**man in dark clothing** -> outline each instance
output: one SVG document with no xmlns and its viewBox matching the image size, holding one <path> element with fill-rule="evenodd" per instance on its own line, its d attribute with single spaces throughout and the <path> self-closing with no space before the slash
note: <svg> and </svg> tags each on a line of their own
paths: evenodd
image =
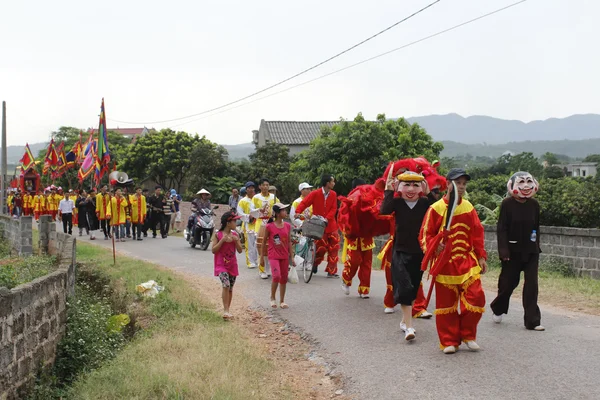
<svg viewBox="0 0 600 400">
<path fill-rule="evenodd" d="M 539 225 L 540 213 L 539 203 L 531 197 L 538 191 L 538 182 L 527 172 L 516 172 L 510 179 L 507 186 L 510 197 L 504 199 L 501 205 L 497 227 L 497 235 L 498 251 L 502 266 L 498 284 L 498 295 L 490 305 L 493 312 L 493 321 L 499 324 L 502 320 L 502 315 L 508 313 L 510 298 L 513 291 L 519 284 L 521 271 L 524 272 L 523 302 L 525 327 L 529 330 L 542 331 L 546 329 L 541 325 L 541 313 L 537 303 L 538 295 L 538 270 L 540 247 Z"/>
<path fill-rule="evenodd" d="M 395 197 L 395 179 L 393 175 L 393 168 L 390 168 L 380 212 L 383 216 L 394 213 L 396 222 L 395 226 L 394 247 L 391 270 L 394 298 L 395 302 L 400 304 L 403 312 L 403 319 L 400 325 L 401 330 L 405 332 L 405 340 L 411 340 L 415 339 L 415 331 L 412 325 L 412 306 L 416 298 L 422 278 L 421 263 L 423 259 L 423 253 L 418 239 L 423 219 L 430 205 L 436 200 L 430 193 L 428 186 L 423 176 L 414 172 L 408 171 L 398 176 L 398 190 L 402 197 Z M 429 197 L 421 197 L 425 194 Z"/>
<path fill-rule="evenodd" d="M 151 213 L 152 207 L 148 204 L 147 208 L 147 212 L 142 229 L 143 236 L 147 238 L 147 233 L 150 226 L 151 220 Z M 142 191 L 142 195 L 148 200 L 149 200 L 148 191 L 149 190 L 144 188 Z"/>
<path fill-rule="evenodd" d="M 153 238 L 156 238 L 157 234 L 156 232 L 158 224 L 162 236 L 163 227 L 165 218 L 163 207 L 166 202 L 166 198 L 162 192 L 162 188 L 158 185 L 155 189 L 155 193 L 151 196 L 149 198 L 147 202 L 148 205 L 151 210 L 151 227 L 153 234 Z"/>
</svg>

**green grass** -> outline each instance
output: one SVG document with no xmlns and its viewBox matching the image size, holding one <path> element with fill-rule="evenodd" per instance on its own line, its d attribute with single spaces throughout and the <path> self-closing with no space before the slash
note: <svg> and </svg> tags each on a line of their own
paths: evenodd
<svg viewBox="0 0 600 400">
<path fill-rule="evenodd" d="M 112 255 L 110 251 L 84 243 L 78 243 L 77 257 L 79 262 L 84 264 L 82 271 L 91 268 L 109 278 L 113 289 L 111 295 L 115 303 L 131 316 L 134 324 L 145 329 L 137 330 L 132 341 L 110 362 L 77 380 L 70 390 L 70 399 L 225 399 L 272 398 L 291 398 L 290 390 L 269 376 L 276 371 L 272 362 L 266 359 L 262 351 L 252 346 L 246 333 L 236 324 L 224 322 L 213 306 L 204 300 L 196 288 L 180 276 L 150 263 L 122 256 L 117 257 L 117 264 L 113 265 Z M 154 299 L 141 298 L 135 291 L 136 285 L 152 279 L 167 289 Z"/>
<path fill-rule="evenodd" d="M 10 254 L 10 248 L 5 241 L 0 240 L 0 287 L 6 287 L 11 289 L 21 284 L 26 283 L 48 274 L 56 269 L 57 265 L 55 257 L 46 256 L 12 257 Z"/>
</svg>

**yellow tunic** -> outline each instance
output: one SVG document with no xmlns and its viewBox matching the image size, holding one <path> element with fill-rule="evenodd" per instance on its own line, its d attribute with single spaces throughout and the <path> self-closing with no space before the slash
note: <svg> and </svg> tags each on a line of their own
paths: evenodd
<svg viewBox="0 0 600 400">
<path fill-rule="evenodd" d="M 46 198 L 42 195 L 35 195 L 32 199 L 32 203 L 34 212 L 38 212 L 40 213 L 44 211 L 45 210 L 45 206 Z"/>
<path fill-rule="evenodd" d="M 96 212 L 99 220 L 104 220 L 109 219 L 110 213 L 109 206 L 110 199 L 110 195 L 107 193 L 103 195 L 101 192 L 96 195 Z M 108 210 L 108 216 L 106 215 Z"/>
<path fill-rule="evenodd" d="M 50 194 L 47 199 L 47 211 L 57 211 L 58 209 L 59 195 L 57 194 Z"/>
<path fill-rule="evenodd" d="M 259 233 L 261 225 L 267 222 L 272 215 L 272 206 L 279 201 L 273 194 L 269 194 L 267 198 L 260 194 L 255 195 L 252 200 L 254 208 L 259 211 L 258 213 L 259 217 L 256 219 L 255 228 L 255 232 Z"/>
<path fill-rule="evenodd" d="M 28 209 L 32 208 L 32 197 L 30 194 L 26 193 L 23 196 L 23 207 L 24 209 Z"/>
<path fill-rule="evenodd" d="M 14 195 L 11 194 L 7 196 L 7 205 L 9 209 L 9 212 L 13 211 L 12 210 L 13 201 Z"/>
<path fill-rule="evenodd" d="M 255 221 L 249 222 L 245 221 L 247 217 L 249 219 L 250 212 L 254 209 L 253 206 L 252 200 L 246 196 L 239 201 L 238 206 L 238 214 L 243 217 L 244 221 L 243 224 L 243 228 L 245 232 L 254 231 L 255 227 Z"/>
<path fill-rule="evenodd" d="M 111 206 L 107 211 L 107 215 L 110 219 L 110 226 L 116 226 L 121 225 L 126 223 L 127 217 L 128 200 L 124 197 L 117 198 L 116 196 L 111 199 Z"/>
<path fill-rule="evenodd" d="M 295 210 L 303 200 L 303 197 L 298 197 L 292 204 L 290 211 L 290 218 L 293 223 L 294 219 L 298 219 L 300 215 L 296 215 Z M 311 204 L 303 213 L 305 217 L 306 218 L 310 219 L 311 216 L 312 218 L 312 206 Z"/>
<path fill-rule="evenodd" d="M 146 216 L 147 212 L 147 208 L 146 197 L 142 194 L 138 199 L 138 195 L 130 195 L 129 200 L 131 207 L 131 222 L 135 224 L 144 223 Z"/>
</svg>

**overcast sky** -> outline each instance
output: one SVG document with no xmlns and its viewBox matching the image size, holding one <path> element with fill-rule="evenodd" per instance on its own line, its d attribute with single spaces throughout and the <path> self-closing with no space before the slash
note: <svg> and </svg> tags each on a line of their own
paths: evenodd
<svg viewBox="0 0 600 400">
<path fill-rule="evenodd" d="M 160 124 L 149 122 L 180 117 L 217 107 L 271 85 L 321 61 L 388 26 L 434 0 L 384 0 L 227 1 L 156 1 L 148 0 L 58 1 L 37 0 L 33 1 L 4 1 L 0 10 L 0 99 L 8 102 L 9 146 L 45 141 L 58 126 L 97 127 L 100 102 L 104 96 L 109 127 L 138 127 L 109 120 L 139 121 L 159 129 L 191 120 Z M 369 119 L 383 112 L 389 117 L 458 113 L 464 116 L 483 115 L 527 121 L 585 113 L 600 113 L 600 53 L 598 49 L 600 0 L 530 0 L 518 6 L 462 28 L 332 76 L 249 105 L 172 128 L 202 135 L 221 144 L 249 143 L 261 120 L 334 120 L 353 117 L 360 111 Z M 509 4 L 517 0 L 443 0 L 435 6 L 351 52 L 280 87 L 285 88 L 402 45 Z"/>
</svg>

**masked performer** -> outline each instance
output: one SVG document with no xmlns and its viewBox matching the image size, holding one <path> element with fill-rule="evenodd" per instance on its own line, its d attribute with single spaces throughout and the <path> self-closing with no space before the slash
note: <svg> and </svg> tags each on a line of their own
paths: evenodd
<svg viewBox="0 0 600 400">
<path fill-rule="evenodd" d="M 422 265 L 423 269 L 431 267 L 430 273 L 435 281 L 436 299 L 436 324 L 441 346 L 445 354 L 454 354 L 463 341 L 471 351 L 476 351 L 480 348 L 476 342 L 477 327 L 485 308 L 485 297 L 479 276 L 487 270 L 487 256 L 484 246 L 484 231 L 476 211 L 470 202 L 462 198 L 466 190 L 467 183 L 470 177 L 463 169 L 456 168 L 449 171 L 447 178 L 449 189 L 443 199 L 436 202 L 428 210 L 420 232 L 420 244 L 425 255 Z M 456 185 L 456 194 L 452 187 Z"/>
<path fill-rule="evenodd" d="M 497 231 L 498 251 L 502 266 L 498 284 L 498 295 L 490 306 L 493 312 L 493 321 L 499 324 L 502 320 L 502 315 L 508 312 L 510 298 L 514 289 L 519 285 L 520 275 L 524 271 L 523 303 L 525 328 L 529 330 L 544 331 L 545 329 L 541 324 L 541 314 L 537 303 L 538 295 L 538 271 L 540 247 L 539 225 L 540 213 L 539 203 L 531 197 L 538 191 L 538 183 L 530 173 L 521 171 L 512 175 L 507 184 L 508 193 L 512 195 L 501 203 Z"/>
<path fill-rule="evenodd" d="M 393 176 L 397 176 L 407 171 L 417 172 L 424 176 L 430 190 L 430 201 L 438 200 L 440 196 L 440 192 L 446 190 L 446 179 L 438 174 L 437 169 L 439 166 L 439 161 L 434 161 L 431 165 L 424 157 L 404 159 L 397 161 L 391 166 L 389 166 L 385 173 L 386 179 L 390 171 L 393 170 Z M 395 229 L 393 225 L 389 239 L 378 257 L 382 262 L 382 266 L 386 274 L 387 290 L 384 298 L 385 314 L 395 313 L 396 302 L 394 299 L 391 268 L 392 262 L 394 234 Z M 419 285 L 416 298 L 412 308 L 413 317 L 427 319 L 431 318 L 432 314 L 427 311 L 427 302 L 424 294 L 422 281 Z M 401 197 L 401 192 L 396 192 L 395 197 Z"/>
<path fill-rule="evenodd" d="M 421 265 L 423 254 L 418 241 L 420 229 L 425 215 L 434 198 L 422 197 L 429 194 L 428 186 L 423 175 L 410 171 L 404 172 L 397 177 L 398 187 L 401 197 L 394 196 L 396 182 L 393 173 L 393 169 L 389 168 L 388 178 L 386 182 L 385 195 L 381 208 L 381 214 L 387 215 L 394 214 L 396 222 L 395 224 L 394 247 L 392 259 L 391 272 L 394 300 L 401 305 L 403 316 L 400 326 L 401 330 L 405 332 L 405 339 L 409 341 L 415 339 L 415 331 L 412 325 L 412 305 L 417 297 L 417 293 L 421 285 L 422 276 Z"/>
</svg>

